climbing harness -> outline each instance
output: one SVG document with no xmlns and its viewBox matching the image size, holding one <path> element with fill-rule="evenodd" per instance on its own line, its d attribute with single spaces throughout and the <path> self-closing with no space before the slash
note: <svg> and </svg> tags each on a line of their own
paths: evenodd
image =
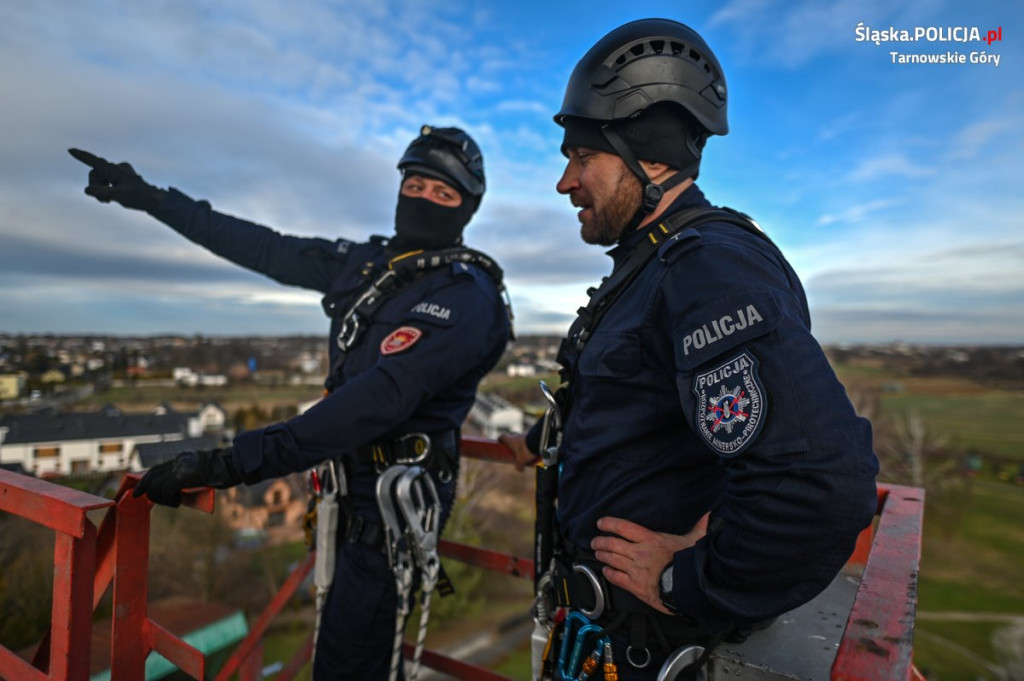
<svg viewBox="0 0 1024 681">
<path fill-rule="evenodd" d="M 405 619 L 411 612 L 411 599 L 414 581 L 418 570 L 421 588 L 421 614 L 409 679 L 413 681 L 417 680 L 429 619 L 431 598 L 438 583 L 441 567 L 437 550 L 440 528 L 441 502 L 430 474 L 420 466 L 393 465 L 378 476 L 376 488 L 377 499 L 385 529 L 385 545 L 390 566 L 395 576 L 397 599 L 396 621 L 389 680 L 395 681 L 402 656 L 402 644 Z"/>
<path fill-rule="evenodd" d="M 340 330 L 336 339 L 338 350 L 331 368 L 331 376 L 337 376 L 350 350 L 356 343 L 368 326 L 378 308 L 387 300 L 420 277 L 443 271 L 446 267 L 461 263 L 479 266 L 494 280 L 504 301 L 511 329 L 513 317 L 510 299 L 503 282 L 503 271 L 495 261 L 482 252 L 467 248 L 460 247 L 435 251 L 413 251 L 402 254 L 388 261 L 387 268 L 367 285 L 342 309 L 343 302 L 351 296 L 352 290 L 338 292 L 325 296 L 322 301 L 324 312 L 330 317 L 338 319 Z"/>
</svg>

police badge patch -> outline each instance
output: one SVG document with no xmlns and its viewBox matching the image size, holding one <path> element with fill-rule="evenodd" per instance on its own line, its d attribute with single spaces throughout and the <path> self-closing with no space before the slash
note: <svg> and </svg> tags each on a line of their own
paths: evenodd
<svg viewBox="0 0 1024 681">
<path fill-rule="evenodd" d="M 413 346 L 422 336 L 423 332 L 414 327 L 408 326 L 403 326 L 390 333 L 380 344 L 380 351 L 381 355 L 385 356 L 404 351 Z"/>
<path fill-rule="evenodd" d="M 763 426 L 766 414 L 765 392 L 757 371 L 758 362 L 749 352 L 742 352 L 737 356 L 706 372 L 698 374 L 694 377 L 693 391 L 697 399 L 696 425 L 698 431 L 710 447 L 722 455 L 728 457 L 737 455 L 753 442 Z"/>
</svg>

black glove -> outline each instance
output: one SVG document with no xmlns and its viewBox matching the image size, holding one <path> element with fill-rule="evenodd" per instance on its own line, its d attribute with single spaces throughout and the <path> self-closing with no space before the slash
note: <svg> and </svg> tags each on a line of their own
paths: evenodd
<svg viewBox="0 0 1024 681">
<path fill-rule="evenodd" d="M 134 489 L 133 496 L 138 497 L 146 494 L 153 502 L 167 506 L 178 507 L 182 502 L 182 489 L 209 486 L 222 489 L 234 486 L 243 482 L 243 477 L 236 470 L 231 460 L 233 450 L 229 448 L 199 451 L 188 450 L 178 455 L 172 460 L 156 465 L 149 469 Z"/>
<path fill-rule="evenodd" d="M 91 167 L 88 177 L 88 184 L 84 192 L 104 203 L 114 201 L 127 208 L 151 212 L 158 208 L 167 192 L 149 184 L 127 163 L 114 164 L 104 159 L 85 151 L 73 148 L 68 150 L 75 159 Z"/>
</svg>

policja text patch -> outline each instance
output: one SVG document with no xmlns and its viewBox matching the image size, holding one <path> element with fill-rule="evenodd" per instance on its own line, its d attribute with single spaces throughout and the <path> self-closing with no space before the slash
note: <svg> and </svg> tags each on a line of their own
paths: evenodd
<svg viewBox="0 0 1024 681">
<path fill-rule="evenodd" d="M 752 443 L 763 426 L 766 414 L 765 392 L 757 371 L 758 361 L 749 353 L 745 351 L 708 371 L 694 375 L 693 390 L 696 396 L 696 422 L 697 430 L 711 448 L 723 456 L 730 457 L 737 455 Z"/>
</svg>

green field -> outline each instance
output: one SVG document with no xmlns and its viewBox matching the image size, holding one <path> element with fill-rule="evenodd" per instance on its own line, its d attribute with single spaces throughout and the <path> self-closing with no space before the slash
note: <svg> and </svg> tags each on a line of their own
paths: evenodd
<svg viewBox="0 0 1024 681">
<path fill-rule="evenodd" d="M 847 386 L 878 391 L 882 419 L 891 420 L 915 414 L 921 418 L 933 442 L 954 459 L 975 451 L 985 463 L 978 476 L 959 485 L 954 496 L 931 493 L 926 503 L 914 652 L 915 665 L 930 679 L 945 681 L 970 681 L 1020 678 L 999 668 L 1007 663 L 1006 652 L 1000 652 L 992 641 L 1006 636 L 1011 626 L 1024 627 L 1024 485 L 1016 484 L 1012 470 L 1024 464 L 1024 404 L 1019 393 L 987 388 L 966 380 L 937 377 L 897 377 L 877 367 L 838 366 L 836 371 Z"/>
<path fill-rule="evenodd" d="M 964 451 L 974 450 L 1013 459 L 1024 464 L 1024 400 L 1010 392 L 994 391 L 973 395 L 943 395 L 917 391 L 883 396 L 882 402 L 887 411 L 900 412 L 914 411 L 919 414 L 929 428 L 943 436 L 949 448 Z"/>
<path fill-rule="evenodd" d="M 976 480 L 969 494 L 963 517 L 957 528 L 949 528 L 929 519 L 927 505 L 915 640 L 915 663 L 928 677 L 945 681 L 953 679 L 996 681 L 1001 678 L 993 670 L 1001 654 L 993 647 L 993 637 L 1013 623 L 1008 616 L 1015 616 L 1019 626 L 1024 626 L 1024 527 L 1020 520 L 1024 515 L 1024 486 L 992 481 Z M 963 619 L 939 619 L 958 616 Z"/>
</svg>

